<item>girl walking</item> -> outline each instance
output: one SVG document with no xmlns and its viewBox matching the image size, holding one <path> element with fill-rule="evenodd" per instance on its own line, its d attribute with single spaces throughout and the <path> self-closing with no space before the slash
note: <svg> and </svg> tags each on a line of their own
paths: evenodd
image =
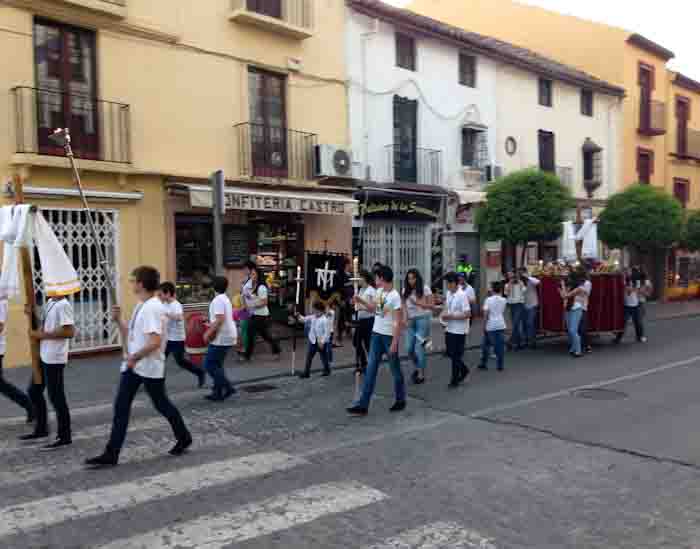
<svg viewBox="0 0 700 549">
<path fill-rule="evenodd" d="M 270 330 L 270 312 L 268 304 L 268 289 L 263 280 L 259 269 L 255 268 L 250 271 L 250 280 L 247 284 L 250 290 L 244 296 L 247 308 L 252 312 L 252 318 L 249 325 L 248 336 L 248 345 L 244 355 L 246 360 L 250 360 L 255 349 L 257 334 L 260 334 L 263 338 L 270 346 L 274 355 L 279 355 L 281 351 L 278 343 L 272 337 Z"/>
<path fill-rule="evenodd" d="M 425 345 L 429 340 L 433 307 L 432 293 L 429 287 L 424 285 L 423 279 L 417 269 L 409 269 L 404 282 L 402 296 L 404 315 L 407 323 L 406 342 L 406 349 L 407 353 L 414 363 L 415 367 L 412 377 L 413 384 L 421 384 L 425 382 L 426 354 Z"/>
</svg>

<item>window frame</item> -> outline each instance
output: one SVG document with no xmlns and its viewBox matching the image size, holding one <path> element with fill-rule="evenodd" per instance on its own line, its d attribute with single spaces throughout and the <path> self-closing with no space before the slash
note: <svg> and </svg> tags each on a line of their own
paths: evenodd
<svg viewBox="0 0 700 549">
<path fill-rule="evenodd" d="M 551 108 L 553 107 L 554 81 L 543 77 L 538 77 L 538 102 L 540 106 Z M 546 92 L 546 98 L 543 98 L 543 92 Z"/>
<path fill-rule="evenodd" d="M 478 79 L 478 61 L 477 56 L 466 52 L 460 52 L 458 60 L 458 76 L 460 85 L 471 88 L 476 88 Z M 470 71 L 465 71 L 465 63 L 467 60 L 470 64 Z"/>
<path fill-rule="evenodd" d="M 655 155 L 653 150 L 639 147 L 637 149 L 637 156 L 636 163 L 638 178 L 638 183 L 645 184 L 652 185 L 652 177 L 654 174 Z M 648 181 L 644 181 L 642 178 L 641 165 L 641 158 L 646 156 L 649 160 L 649 166 Z"/>
<path fill-rule="evenodd" d="M 690 201 L 690 191 L 691 185 L 690 180 L 683 178 L 673 178 L 673 195 L 681 204 L 684 210 L 688 208 L 688 204 Z M 678 189 L 683 189 L 682 196 L 679 196 Z"/>
<path fill-rule="evenodd" d="M 593 90 L 582 88 L 581 91 L 581 115 L 589 117 L 595 117 L 595 95 Z"/>
<path fill-rule="evenodd" d="M 691 115 L 692 103 L 691 98 L 677 94 L 675 98 L 674 112 L 676 120 L 676 154 L 680 157 L 684 158 L 688 156 L 688 134 L 689 124 L 692 114 Z M 682 118 L 680 114 L 681 105 L 684 105 L 686 117 Z"/>
<path fill-rule="evenodd" d="M 552 173 L 556 173 L 556 137 L 555 132 L 543 130 L 538 130 L 538 164 L 541 171 Z M 543 160 L 543 141 L 544 137 L 551 138 L 551 170 L 547 170 L 548 166 L 545 166 Z"/>
<path fill-rule="evenodd" d="M 397 67 L 414 72 L 417 72 L 417 45 L 416 38 L 411 34 L 397 30 L 395 33 L 395 61 Z M 411 48 L 411 56 L 410 67 L 403 64 L 405 53 L 400 46 L 410 44 Z"/>
</svg>

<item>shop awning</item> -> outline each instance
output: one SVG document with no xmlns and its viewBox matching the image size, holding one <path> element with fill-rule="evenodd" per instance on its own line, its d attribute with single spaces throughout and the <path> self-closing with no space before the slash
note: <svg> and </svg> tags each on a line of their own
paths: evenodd
<svg viewBox="0 0 700 549">
<path fill-rule="evenodd" d="M 459 198 L 460 205 L 475 204 L 482 203 L 486 202 L 487 194 L 484 192 L 475 191 L 459 190 L 455 191 Z"/>
<path fill-rule="evenodd" d="M 353 215 L 357 204 L 356 200 L 350 197 L 330 193 L 278 191 L 272 191 L 231 187 L 226 187 L 225 192 L 226 209 L 237 210 L 245 210 L 326 215 Z M 212 208 L 213 199 L 211 188 L 205 185 L 183 185 L 189 192 L 191 206 L 198 208 Z"/>
</svg>

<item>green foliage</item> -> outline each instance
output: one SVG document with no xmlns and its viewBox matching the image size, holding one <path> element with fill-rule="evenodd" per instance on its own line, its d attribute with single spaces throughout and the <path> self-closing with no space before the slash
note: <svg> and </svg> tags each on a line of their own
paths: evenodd
<svg viewBox="0 0 700 549">
<path fill-rule="evenodd" d="M 647 185 L 637 184 L 622 192 L 616 194 L 609 199 L 606 207 L 599 218 L 599 237 L 611 248 L 633 247 L 642 252 L 649 252 L 669 248 L 680 241 L 683 227 L 683 210 L 679 202 L 663 190 Z"/>
<path fill-rule="evenodd" d="M 575 203 L 570 192 L 555 175 L 534 169 L 527 169 L 509 174 L 492 184 L 487 191 L 487 203 L 477 211 L 476 222 L 483 237 L 491 241 L 502 241 L 513 245 L 555 239 L 561 235 L 565 212 L 574 207 Z"/>
<path fill-rule="evenodd" d="M 695 211 L 688 216 L 685 229 L 684 240 L 685 247 L 689 250 L 695 252 L 700 251 L 700 211 Z"/>
</svg>

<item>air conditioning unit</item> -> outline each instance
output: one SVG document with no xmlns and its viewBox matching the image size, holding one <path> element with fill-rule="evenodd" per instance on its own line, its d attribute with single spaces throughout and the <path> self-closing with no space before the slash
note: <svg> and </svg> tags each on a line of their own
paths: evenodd
<svg viewBox="0 0 700 549">
<path fill-rule="evenodd" d="M 352 152 L 348 149 L 326 144 L 315 145 L 314 158 L 314 173 L 315 177 L 328 177 L 349 178 L 353 178 L 353 163 Z"/>
</svg>

